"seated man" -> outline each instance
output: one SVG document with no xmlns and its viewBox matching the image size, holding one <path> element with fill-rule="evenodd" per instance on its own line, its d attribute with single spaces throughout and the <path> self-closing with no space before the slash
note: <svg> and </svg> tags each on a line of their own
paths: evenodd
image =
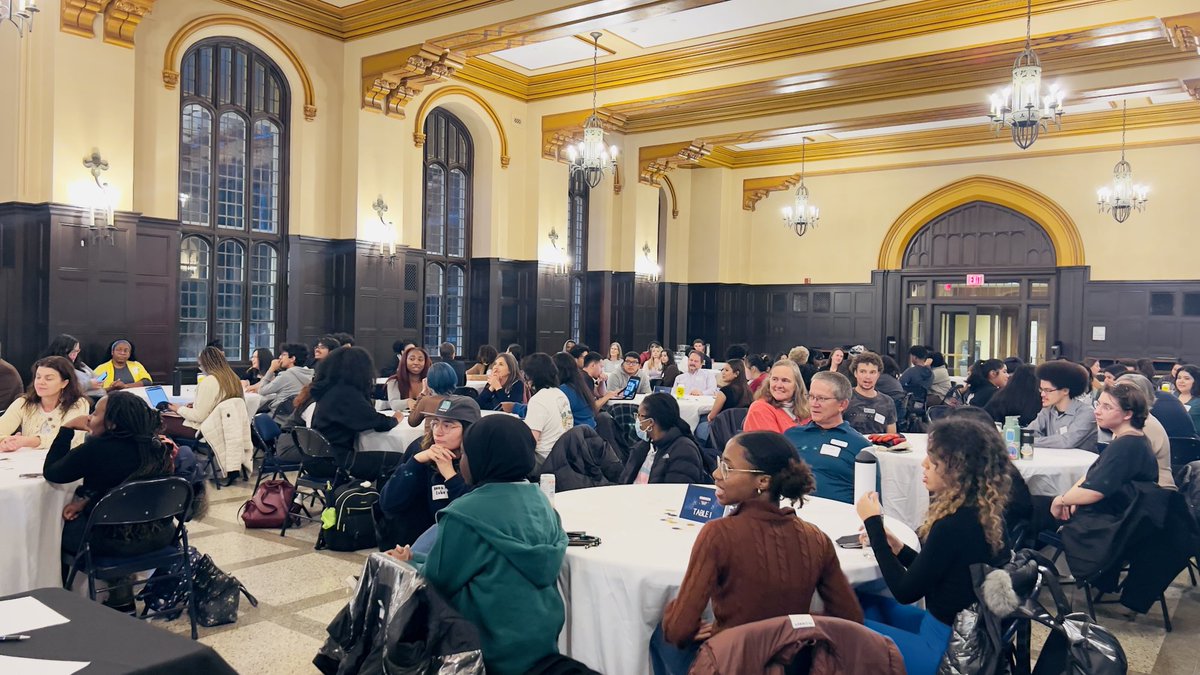
<svg viewBox="0 0 1200 675">
<path fill-rule="evenodd" d="M 1088 373 L 1080 366 L 1068 361 L 1047 361 L 1038 366 L 1036 371 L 1043 408 L 1028 428 L 1034 432 L 1034 444 L 1036 448 L 1074 448 L 1095 452 L 1098 430 L 1093 408 L 1089 401 L 1078 398 L 1088 389 Z"/>
<path fill-rule="evenodd" d="M 923 402 L 927 399 L 929 390 L 933 383 L 933 373 L 930 366 L 931 362 L 929 351 L 926 347 L 919 345 L 913 345 L 909 351 L 910 367 L 901 374 L 899 380 L 905 392 L 913 395 L 913 401 Z"/>
<path fill-rule="evenodd" d="M 584 364 L 583 371 L 589 379 L 595 401 L 594 408 L 597 413 L 615 396 L 621 392 L 609 392 L 607 388 L 608 379 L 605 375 L 603 369 L 603 360 L 600 354 L 591 351 L 584 358 Z"/>
<path fill-rule="evenodd" d="M 838 372 L 821 371 L 814 375 L 808 398 L 812 419 L 810 423 L 788 429 L 784 435 L 796 447 L 799 457 L 811 467 L 817 483 L 815 496 L 853 504 L 855 461 L 859 452 L 871 445 L 870 441 L 844 421 L 843 414 L 848 408 L 852 390 L 848 379 Z"/>
<path fill-rule="evenodd" d="M 439 347 L 439 354 L 441 361 L 451 366 L 455 371 L 457 378 L 456 386 L 462 387 L 466 385 L 466 372 L 467 368 L 464 362 L 456 360 L 456 349 L 453 343 L 447 342 L 443 342 Z"/>
<path fill-rule="evenodd" d="M 850 403 L 845 414 L 845 418 L 853 428 L 861 434 L 896 433 L 897 417 L 894 403 L 890 397 L 879 393 L 875 387 L 883 367 L 882 359 L 875 353 L 867 351 L 854 357 L 852 368 L 856 383 Z"/>
<path fill-rule="evenodd" d="M 702 363 L 702 367 L 705 369 L 712 369 L 712 360 L 707 353 L 705 339 L 697 337 L 693 342 L 691 351 L 699 353 Z"/>
<path fill-rule="evenodd" d="M 703 369 L 702 364 L 705 357 L 702 352 L 694 350 L 688 356 L 686 372 L 680 373 L 676 378 L 674 383 L 675 387 L 683 386 L 686 395 L 697 396 L 715 396 L 718 389 L 715 374 L 710 370 Z"/>
<path fill-rule="evenodd" d="M 625 353 L 621 369 L 613 373 L 608 377 L 607 390 L 609 398 L 619 397 L 622 393 L 630 379 L 635 377 L 639 379 L 635 394 L 650 394 L 649 377 L 641 370 L 639 356 L 636 352 L 630 351 Z"/>
<path fill-rule="evenodd" d="M 281 402 L 297 395 L 303 387 L 312 381 L 314 372 L 312 368 L 304 366 L 309 356 L 307 346 L 300 343 L 286 343 L 281 345 L 279 357 L 272 362 L 269 368 L 258 383 L 247 388 L 247 391 L 256 391 L 263 396 L 263 403 L 273 412 Z"/>
</svg>

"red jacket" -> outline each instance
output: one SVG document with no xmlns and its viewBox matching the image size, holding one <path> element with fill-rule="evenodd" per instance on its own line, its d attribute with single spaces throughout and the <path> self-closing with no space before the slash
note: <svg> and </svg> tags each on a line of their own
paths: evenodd
<svg viewBox="0 0 1200 675">
<path fill-rule="evenodd" d="M 814 615 L 793 615 L 753 622 L 722 631 L 702 645 L 688 675 L 732 675 L 746 673 L 762 673 L 766 675 L 782 675 L 785 665 L 789 665 L 804 648 L 811 651 L 811 675 L 838 675 L 864 673 L 875 675 L 905 675 L 906 671 L 899 651 L 891 640 L 859 624 L 838 618 Z M 793 618 L 800 627 L 793 628 Z"/>
</svg>

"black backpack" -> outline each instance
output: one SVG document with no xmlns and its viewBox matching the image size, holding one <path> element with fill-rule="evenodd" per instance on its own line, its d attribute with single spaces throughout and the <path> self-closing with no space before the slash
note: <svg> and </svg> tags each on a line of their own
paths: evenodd
<svg viewBox="0 0 1200 675">
<path fill-rule="evenodd" d="M 348 552 L 377 547 L 377 540 L 373 512 L 373 508 L 380 498 L 379 492 L 368 482 L 355 482 L 340 486 L 331 493 L 328 506 L 322 514 L 322 528 L 316 544 L 318 550 L 325 549 Z"/>
</svg>

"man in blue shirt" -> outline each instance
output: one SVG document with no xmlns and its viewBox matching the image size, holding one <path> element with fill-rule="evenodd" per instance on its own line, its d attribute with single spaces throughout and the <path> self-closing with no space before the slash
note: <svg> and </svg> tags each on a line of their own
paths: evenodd
<svg viewBox="0 0 1200 675">
<path fill-rule="evenodd" d="M 784 435 L 797 449 L 799 457 L 811 467 L 816 479 L 815 496 L 853 504 L 855 459 L 861 450 L 871 445 L 870 441 L 844 421 L 843 414 L 848 408 L 852 390 L 849 380 L 838 372 L 822 371 L 814 374 L 808 396 L 812 419 L 810 423 L 787 430 Z"/>
</svg>

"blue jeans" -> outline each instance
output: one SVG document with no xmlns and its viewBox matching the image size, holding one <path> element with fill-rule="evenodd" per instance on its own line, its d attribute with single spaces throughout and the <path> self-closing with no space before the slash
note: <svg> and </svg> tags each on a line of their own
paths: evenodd
<svg viewBox="0 0 1200 675">
<path fill-rule="evenodd" d="M 903 605 L 890 597 L 861 593 L 858 597 L 866 618 L 865 625 L 872 630 L 889 638 L 895 643 L 903 659 L 908 675 L 935 675 L 949 642 L 952 632 L 951 627 L 939 621 L 926 611 L 915 606 Z"/>
<path fill-rule="evenodd" d="M 661 622 L 652 635 L 649 646 L 652 668 L 655 675 L 686 675 L 696 657 L 700 644 L 694 642 L 686 648 L 681 649 L 666 641 L 664 637 Z"/>
<path fill-rule="evenodd" d="M 411 551 L 415 554 L 420 554 L 428 556 L 437 538 L 438 530 L 438 526 L 436 523 L 423 532 L 411 546 Z"/>
</svg>

